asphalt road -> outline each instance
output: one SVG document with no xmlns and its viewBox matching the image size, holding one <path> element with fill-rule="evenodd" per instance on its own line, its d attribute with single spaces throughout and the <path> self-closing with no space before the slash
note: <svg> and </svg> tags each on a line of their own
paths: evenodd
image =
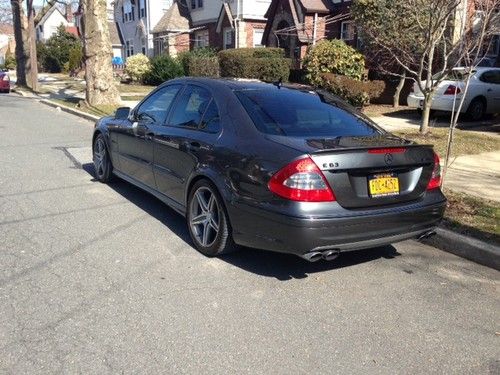
<svg viewBox="0 0 500 375">
<path fill-rule="evenodd" d="M 247 249 L 222 259 L 206 259 L 192 248 L 183 219 L 157 200 L 122 181 L 107 185 L 93 181 L 89 149 L 93 124 L 13 94 L 0 97 L 0 373 L 25 374 L 50 373 L 241 373 L 280 374 L 303 373 L 419 373 L 500 374 L 500 273 L 414 241 L 348 254 L 333 262 L 307 263 L 299 258 Z"/>
</svg>

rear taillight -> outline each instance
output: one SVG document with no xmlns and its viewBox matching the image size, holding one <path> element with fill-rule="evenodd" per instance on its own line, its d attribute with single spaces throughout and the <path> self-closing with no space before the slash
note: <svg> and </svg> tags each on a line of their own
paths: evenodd
<svg viewBox="0 0 500 375">
<path fill-rule="evenodd" d="M 458 87 L 454 85 L 449 85 L 446 90 L 445 89 L 444 95 L 452 95 L 459 94 L 461 93 L 461 89 Z"/>
<path fill-rule="evenodd" d="M 315 202 L 334 201 L 335 197 L 323 174 L 311 158 L 307 157 L 295 161 L 287 165 L 272 176 L 268 184 L 269 189 L 274 193 L 282 197 L 290 200 L 306 202 Z"/>
<path fill-rule="evenodd" d="M 429 182 L 427 188 L 427 190 L 431 190 L 433 189 L 440 188 L 441 184 L 441 172 L 440 161 L 439 157 L 435 152 L 434 154 L 434 166 L 430 181 Z"/>
</svg>

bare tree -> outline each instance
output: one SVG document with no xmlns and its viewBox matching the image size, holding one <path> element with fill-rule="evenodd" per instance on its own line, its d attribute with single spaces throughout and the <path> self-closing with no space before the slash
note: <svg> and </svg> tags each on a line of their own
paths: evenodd
<svg viewBox="0 0 500 375">
<path fill-rule="evenodd" d="M 38 64 L 37 59 L 36 38 L 34 20 L 35 16 L 35 12 L 33 6 L 33 0 L 27 0 L 28 27 L 28 36 L 27 41 L 29 49 L 27 64 L 27 82 L 29 87 L 34 91 L 38 91 L 39 86 L 38 83 Z"/>
<path fill-rule="evenodd" d="M 12 24 L 13 20 L 12 19 L 12 10 L 11 5 L 9 0 L 0 0 L 0 23 L 3 24 Z"/>
<path fill-rule="evenodd" d="M 16 60 L 16 73 L 17 79 L 16 86 L 27 86 L 27 77 L 26 79 L 28 68 L 27 64 L 29 53 L 27 19 L 25 15 L 22 0 L 11 0 L 11 4 L 13 19 L 14 33 L 16 44 L 15 52 Z"/>
<path fill-rule="evenodd" d="M 86 101 L 88 105 L 119 104 L 120 97 L 114 81 L 112 67 L 112 47 L 108 27 L 106 7 L 106 0 L 82 0 L 81 2 L 83 13 L 82 23 L 83 29 L 84 55 L 86 86 Z"/>
<path fill-rule="evenodd" d="M 457 125 L 469 87 L 470 81 L 475 68 L 490 47 L 494 36 L 500 34 L 500 0 L 475 0 L 470 10 L 474 13 L 468 17 L 464 26 L 466 30 L 462 35 L 461 40 L 460 59 L 461 58 L 460 64 L 463 68 L 463 73 L 464 81 L 458 82 L 456 86 L 461 88 L 461 95 L 458 99 L 458 89 L 455 92 L 452 115 L 450 122 L 447 144 L 447 148 L 444 160 L 442 183 L 444 185 L 452 151 L 454 131 Z"/>
<path fill-rule="evenodd" d="M 414 79 L 423 95 L 423 113 L 420 131 L 425 134 L 429 129 L 429 118 L 432 100 L 437 88 L 459 59 L 457 54 L 462 45 L 453 32 L 463 4 L 464 0 L 356 0 L 353 7 L 353 12 L 359 24 L 363 25 L 363 30 L 373 43 L 390 55 L 394 60 L 408 75 Z"/>
</svg>

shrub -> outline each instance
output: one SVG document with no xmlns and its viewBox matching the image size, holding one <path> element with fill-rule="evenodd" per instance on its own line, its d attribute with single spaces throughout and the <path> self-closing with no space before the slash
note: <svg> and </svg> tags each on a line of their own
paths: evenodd
<svg viewBox="0 0 500 375">
<path fill-rule="evenodd" d="M 213 57 L 193 57 L 189 58 L 188 63 L 188 67 L 187 72 L 189 76 L 208 77 L 219 77 L 219 59 L 215 56 Z"/>
<path fill-rule="evenodd" d="M 8 51 L 7 52 L 5 56 L 4 67 L 4 68 L 10 70 L 15 69 L 16 67 L 16 60 L 12 52 Z"/>
<path fill-rule="evenodd" d="M 137 54 L 127 58 L 126 62 L 125 73 L 129 75 L 133 82 L 143 82 L 146 75 L 150 72 L 151 68 L 151 64 L 149 58 L 143 54 Z"/>
<path fill-rule="evenodd" d="M 74 35 L 66 31 L 64 26 L 61 25 L 53 36 L 47 40 L 46 44 L 39 43 L 37 47 L 37 57 L 43 70 L 53 73 L 58 73 L 62 71 L 65 63 L 69 62 L 70 51 L 75 48 L 82 48 L 81 41 Z"/>
<path fill-rule="evenodd" d="M 379 96 L 383 91 L 385 87 L 385 83 L 382 81 L 361 81 L 346 76 L 331 74 L 333 73 L 323 73 L 320 78 L 321 84 L 319 86 L 338 96 L 345 100 L 355 107 L 362 107 L 370 103 L 370 98 Z"/>
<path fill-rule="evenodd" d="M 158 85 L 166 81 L 174 78 L 179 77 L 184 75 L 184 71 L 180 62 L 172 57 L 164 55 L 166 56 L 159 56 L 151 60 L 151 68 L 144 78 L 145 83 L 152 85 Z"/>
<path fill-rule="evenodd" d="M 277 48 L 244 48 L 240 49 L 231 49 L 218 52 L 221 76 L 226 77 L 251 78 L 266 81 L 276 81 L 280 79 L 287 82 L 290 72 L 291 59 L 284 58 L 284 50 Z"/>
<path fill-rule="evenodd" d="M 83 51 L 81 47 L 79 46 L 73 46 L 75 47 L 71 48 L 69 54 L 68 69 L 70 72 L 74 72 L 79 69 L 80 69 L 82 65 L 83 55 Z"/>
<path fill-rule="evenodd" d="M 364 56 L 351 47 L 346 45 L 344 41 L 335 39 L 333 40 L 325 40 L 321 41 L 309 49 L 304 59 L 304 67 L 307 73 L 307 78 L 311 84 L 318 85 L 321 83 L 321 73 L 331 73 L 348 77 L 359 80 L 363 77 L 365 62 Z"/>
<path fill-rule="evenodd" d="M 184 70 L 185 75 L 187 76 L 191 75 L 189 71 L 189 65 L 191 60 L 197 58 L 209 58 L 216 57 L 217 53 L 215 49 L 207 47 L 205 48 L 196 48 L 192 50 L 179 53 L 177 56 L 177 58 L 181 64 Z"/>
</svg>

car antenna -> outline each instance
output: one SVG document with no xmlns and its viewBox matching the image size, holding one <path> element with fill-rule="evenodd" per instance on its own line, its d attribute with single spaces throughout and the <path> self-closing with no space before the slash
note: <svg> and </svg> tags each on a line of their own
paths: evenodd
<svg viewBox="0 0 500 375">
<path fill-rule="evenodd" d="M 283 83 L 283 81 L 281 76 L 278 81 L 274 82 L 273 84 L 280 89 L 282 87 Z"/>
</svg>

